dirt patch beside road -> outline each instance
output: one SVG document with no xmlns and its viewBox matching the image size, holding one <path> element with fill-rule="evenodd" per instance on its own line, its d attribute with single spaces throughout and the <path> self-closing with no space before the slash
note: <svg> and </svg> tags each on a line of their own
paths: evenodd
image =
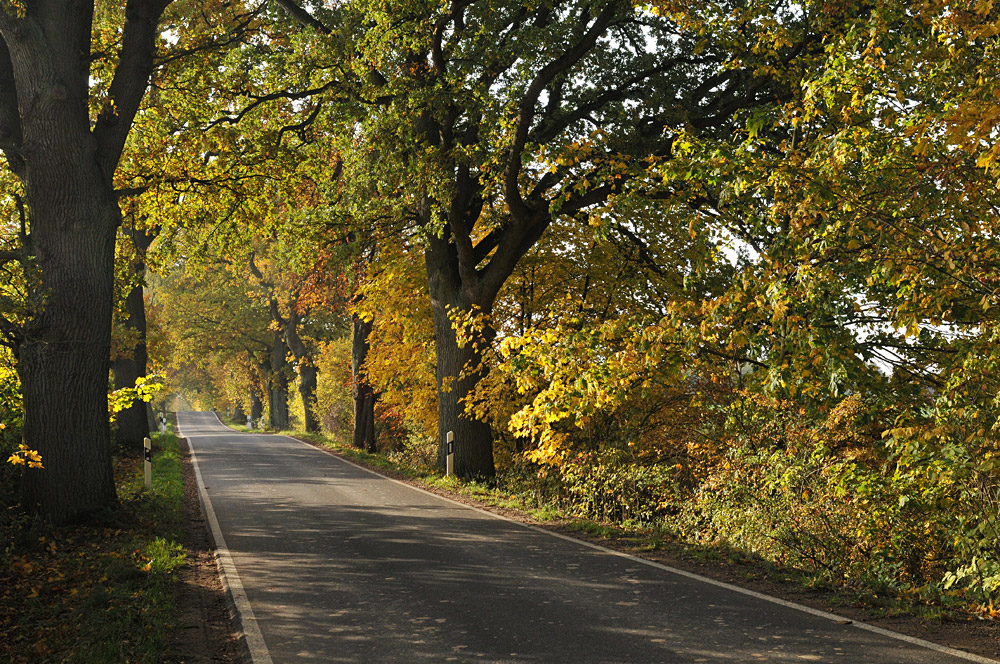
<svg viewBox="0 0 1000 664">
<path fill-rule="evenodd" d="M 179 438 L 184 471 L 185 525 L 183 544 L 187 551 L 187 563 L 179 570 L 175 596 L 178 614 L 171 645 L 171 661 L 180 664 L 244 664 L 248 662 L 239 638 L 240 630 L 230 611 L 229 601 L 221 582 L 207 523 L 202 512 L 189 448 L 186 439 Z"/>
</svg>

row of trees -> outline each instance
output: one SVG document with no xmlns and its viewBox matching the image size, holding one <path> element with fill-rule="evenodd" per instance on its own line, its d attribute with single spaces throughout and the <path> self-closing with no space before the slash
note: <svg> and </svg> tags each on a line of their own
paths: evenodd
<svg viewBox="0 0 1000 664">
<path fill-rule="evenodd" d="M 13 351 L 24 405 L 23 438 L 45 460 L 45 472 L 25 471 L 25 501 L 56 521 L 73 518 L 112 504 L 106 397 L 113 320 L 123 341 L 115 366 L 118 387 L 144 374 L 139 283 L 150 269 L 162 355 L 175 388 L 205 401 L 287 427 L 292 383 L 303 429 L 353 424 L 355 442 L 374 450 L 380 430 L 443 461 L 445 432 L 456 433 L 456 472 L 465 478 L 518 477 L 581 512 L 646 520 L 668 516 L 698 537 L 723 539 L 834 575 L 877 575 L 916 587 L 959 583 L 989 597 L 1000 585 L 995 504 L 997 248 L 995 65 L 998 16 L 988 2 L 728 2 L 693 3 L 557 0 L 525 3 L 481 0 L 258 4 L 131 0 L 121 10 L 40 0 L 0 5 L 0 143 L 4 156 L 4 340 Z"/>
</svg>

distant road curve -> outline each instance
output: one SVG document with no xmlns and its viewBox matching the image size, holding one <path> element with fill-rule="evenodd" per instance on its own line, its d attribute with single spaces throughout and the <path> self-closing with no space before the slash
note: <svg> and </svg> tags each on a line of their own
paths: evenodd
<svg viewBox="0 0 1000 664">
<path fill-rule="evenodd" d="M 602 663 L 809 662 L 892 664 L 951 664 L 995 661 L 860 624 L 840 624 L 840 617 L 760 595 L 497 517 L 380 476 L 290 437 L 235 432 L 222 425 L 213 413 L 179 412 L 178 426 L 192 448 L 201 491 L 228 587 L 241 614 L 253 664 L 297 662 L 349 663 L 474 662 Z"/>
</svg>

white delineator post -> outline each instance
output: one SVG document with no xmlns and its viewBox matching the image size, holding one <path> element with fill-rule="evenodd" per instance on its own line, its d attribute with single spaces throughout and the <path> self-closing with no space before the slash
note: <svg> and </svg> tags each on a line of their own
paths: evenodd
<svg viewBox="0 0 1000 664">
<path fill-rule="evenodd" d="M 454 475 L 454 431 L 448 431 L 446 437 L 447 446 L 446 465 L 446 476 L 450 477 Z"/>
<path fill-rule="evenodd" d="M 146 490 L 151 489 L 152 479 L 151 465 L 152 459 L 151 440 L 147 436 L 144 440 L 144 486 Z"/>
<path fill-rule="evenodd" d="M 159 430 L 161 434 L 164 434 L 166 430 L 166 417 L 162 410 L 159 414 Z"/>
</svg>

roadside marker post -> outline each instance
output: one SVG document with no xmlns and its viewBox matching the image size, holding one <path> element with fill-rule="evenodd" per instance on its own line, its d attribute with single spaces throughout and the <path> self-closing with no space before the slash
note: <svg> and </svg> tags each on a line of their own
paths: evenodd
<svg viewBox="0 0 1000 664">
<path fill-rule="evenodd" d="M 147 437 L 143 441 L 144 449 L 144 486 L 146 490 L 151 489 L 152 483 L 152 473 L 151 468 L 152 458 L 151 439 Z"/>
<path fill-rule="evenodd" d="M 164 412 L 161 411 L 158 418 L 159 422 L 159 430 L 162 435 L 166 432 L 166 425 L 167 419 Z"/>
<path fill-rule="evenodd" d="M 446 465 L 446 476 L 450 477 L 454 475 L 454 431 L 448 431 L 446 437 L 447 446 Z"/>
<path fill-rule="evenodd" d="M 253 428 L 252 423 L 252 418 L 251 416 L 247 416 L 246 425 L 248 429 L 252 429 Z"/>
</svg>

